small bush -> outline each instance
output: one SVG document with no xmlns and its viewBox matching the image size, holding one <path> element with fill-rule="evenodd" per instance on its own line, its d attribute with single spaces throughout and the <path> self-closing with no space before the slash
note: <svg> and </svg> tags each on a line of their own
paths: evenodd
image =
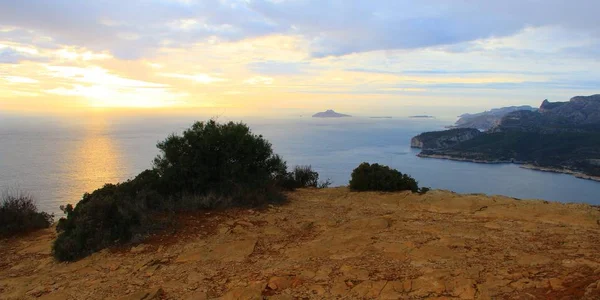
<svg viewBox="0 0 600 300">
<path fill-rule="evenodd" d="M 311 187 L 316 188 L 325 188 L 331 185 L 330 179 L 323 181 L 319 181 L 319 176 L 318 172 L 314 171 L 310 165 L 307 166 L 296 166 L 292 172 L 287 173 L 284 179 L 279 183 L 282 187 L 289 190 L 293 190 L 299 188 L 307 188 Z"/>
<path fill-rule="evenodd" d="M 71 261 L 81 258 L 106 247 L 116 244 L 127 242 L 136 234 L 144 231 L 150 223 L 145 220 L 147 209 L 136 203 L 143 203 L 143 201 L 136 201 L 129 192 L 131 187 L 130 182 L 118 185 L 108 184 L 90 194 L 86 193 L 74 209 L 70 204 L 63 209 L 67 216 L 59 221 L 56 229 L 60 233 L 53 245 L 53 254 L 59 261 Z"/>
<path fill-rule="evenodd" d="M 431 190 L 429 187 L 421 187 L 423 188 L 419 188 L 418 192 L 420 195 L 424 195 L 425 194 Z"/>
<path fill-rule="evenodd" d="M 411 177 L 387 166 L 376 164 L 363 163 L 351 172 L 350 189 L 357 191 L 389 191 L 387 192 L 409 190 L 413 192 L 419 192 L 418 183 Z"/>
<path fill-rule="evenodd" d="M 0 205 L 0 236 L 3 237 L 10 236 L 42 228 L 47 228 L 53 223 L 53 215 L 43 212 L 39 212 L 32 197 L 29 195 L 17 192 L 7 192 L 2 195 L 2 199 Z"/>
</svg>

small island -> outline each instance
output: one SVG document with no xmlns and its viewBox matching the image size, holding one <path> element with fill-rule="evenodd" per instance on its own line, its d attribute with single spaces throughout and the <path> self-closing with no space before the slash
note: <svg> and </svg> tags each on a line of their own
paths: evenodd
<svg viewBox="0 0 600 300">
<path fill-rule="evenodd" d="M 414 116 L 409 116 L 409 118 L 435 118 L 434 116 L 426 115 L 412 115 Z"/>
<path fill-rule="evenodd" d="M 351 117 L 350 115 L 338 113 L 333 110 L 329 109 L 324 112 L 319 112 L 317 113 L 312 116 L 314 118 L 334 118 Z"/>
</svg>

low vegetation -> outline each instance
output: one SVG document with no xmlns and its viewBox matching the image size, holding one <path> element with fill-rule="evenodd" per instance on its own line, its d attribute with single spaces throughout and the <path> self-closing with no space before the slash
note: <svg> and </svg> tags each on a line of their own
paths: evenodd
<svg viewBox="0 0 600 300">
<path fill-rule="evenodd" d="M 293 190 L 299 188 L 313 187 L 314 188 L 325 188 L 331 185 L 331 181 L 328 179 L 324 181 L 319 181 L 319 176 L 318 172 L 314 171 L 311 166 L 296 166 L 292 172 L 287 173 L 281 184 L 281 186 L 289 190 Z"/>
<path fill-rule="evenodd" d="M 391 168 L 387 166 L 376 164 L 365 163 L 360 164 L 356 169 L 353 170 L 349 186 L 352 190 L 359 191 L 383 191 L 388 192 L 409 190 L 413 192 L 420 192 L 424 193 L 428 191 L 428 188 L 419 189 L 417 181 L 407 174 L 403 174 L 397 170 Z"/>
<path fill-rule="evenodd" d="M 34 199 L 29 195 L 14 191 L 6 191 L 2 196 L 0 203 L 0 237 L 6 237 L 43 228 L 47 228 L 53 223 L 53 215 L 43 212 L 39 212 L 36 206 Z"/>
<path fill-rule="evenodd" d="M 137 237 L 142 237 L 162 226 L 155 218 L 158 213 L 220 208 L 235 206 L 254 207 L 269 203 L 280 203 L 286 199 L 281 191 L 307 187 L 326 187 L 330 181 L 319 182 L 319 175 L 309 166 L 298 166 L 290 173 L 281 157 L 273 153 L 271 144 L 261 136 L 253 134 L 245 124 L 230 122 L 223 125 L 212 120 L 194 124 L 181 135 L 171 135 L 157 145 L 160 151 L 154 162 L 154 167 L 141 173 L 133 179 L 119 184 L 108 184 L 90 194 L 85 194 L 75 207 L 69 205 L 63 208 L 67 217 L 61 219 L 57 227 L 59 234 L 53 246 L 53 256 L 62 261 L 72 261 L 112 245 L 126 243 Z"/>
<path fill-rule="evenodd" d="M 421 153 L 428 155 L 438 155 L 468 159 L 487 161 L 511 161 L 528 163 L 538 166 L 562 169 L 566 168 L 579 171 L 592 176 L 600 176 L 600 166 L 595 159 L 600 156 L 600 133 L 596 132 L 587 132 L 583 130 L 579 132 L 561 132 L 550 134 L 535 132 L 512 131 L 484 134 L 446 149 L 434 150 L 426 150 Z"/>
</svg>

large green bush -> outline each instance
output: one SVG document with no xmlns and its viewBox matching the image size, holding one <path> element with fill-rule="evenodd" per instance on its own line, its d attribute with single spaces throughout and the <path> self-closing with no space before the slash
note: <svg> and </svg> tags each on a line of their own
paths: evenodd
<svg viewBox="0 0 600 300">
<path fill-rule="evenodd" d="M 266 193 L 276 183 L 275 179 L 286 175 L 286 164 L 279 156 L 274 154 L 270 143 L 261 136 L 253 134 L 245 124 L 230 122 L 226 124 L 220 124 L 212 120 L 207 122 L 197 122 L 181 136 L 172 135 L 157 145 L 161 153 L 154 161 L 155 170 L 160 174 L 163 191 L 173 195 L 204 195 L 213 194 L 226 196 L 232 198 L 232 203 L 236 205 L 256 205 L 260 199 L 252 198 L 255 192 Z"/>
<path fill-rule="evenodd" d="M 409 190 L 413 192 L 418 192 L 419 189 L 417 181 L 411 177 L 387 166 L 376 164 L 370 164 L 365 162 L 359 165 L 352 173 L 350 183 L 350 189 L 357 191 L 389 191 L 387 192 Z"/>
<path fill-rule="evenodd" d="M 181 135 L 172 135 L 157 145 L 161 153 L 154 161 L 154 168 L 141 173 L 133 179 L 119 184 L 108 184 L 90 194 L 85 194 L 82 199 L 74 208 L 70 205 L 63 209 L 67 216 L 59 221 L 57 228 L 59 235 L 53 246 L 54 257 L 62 261 L 75 260 L 112 245 L 125 243 L 137 236 L 143 236 L 161 226 L 155 217 L 158 212 L 204 209 L 233 206 L 251 206 L 284 201 L 282 190 L 289 183 L 293 188 L 317 185 L 319 175 L 311 169 L 301 167 L 289 173 L 284 161 L 272 151 L 271 144 L 261 136 L 253 134 L 245 124 L 235 123 L 220 124 L 212 121 L 196 123 Z"/>
<path fill-rule="evenodd" d="M 6 237 L 42 228 L 48 228 L 52 223 L 53 219 L 53 215 L 43 212 L 39 212 L 36 206 L 33 198 L 29 195 L 23 193 L 17 192 L 6 191 L 2 196 L 0 203 L 0 237 Z"/>
</svg>

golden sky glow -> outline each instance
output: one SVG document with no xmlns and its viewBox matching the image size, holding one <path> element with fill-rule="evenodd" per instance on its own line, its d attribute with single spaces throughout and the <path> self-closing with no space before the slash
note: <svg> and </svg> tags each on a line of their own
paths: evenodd
<svg viewBox="0 0 600 300">
<path fill-rule="evenodd" d="M 29 23 L 18 18 L 0 21 L 0 109 L 7 111 L 58 112 L 104 109 L 221 109 L 251 114 L 275 114 L 282 110 L 291 113 L 306 113 L 330 108 L 350 112 L 382 112 L 418 107 L 424 112 L 429 107 L 463 107 L 467 110 L 522 104 L 538 105 L 545 98 L 562 101 L 578 94 L 590 94 L 595 92 L 590 79 L 597 75 L 598 60 L 587 51 L 599 42 L 595 35 L 581 31 L 574 35 L 572 27 L 552 24 L 524 25 L 501 36 L 479 32 L 473 37 L 444 42 L 434 35 L 417 39 L 399 34 L 396 42 L 386 26 L 367 24 L 360 30 L 344 19 L 332 21 L 350 28 L 348 32 L 322 24 L 315 28 L 299 19 L 285 30 L 257 31 L 238 36 L 243 28 L 234 22 L 208 21 L 207 17 L 175 17 L 153 27 L 158 32 L 168 32 L 161 39 L 136 46 L 154 36 L 134 29 L 119 16 L 108 13 L 82 25 L 99 30 L 115 30 L 104 38 L 88 39 L 91 33 L 79 32 L 77 27 L 45 29 L 29 12 L 27 6 L 0 7 L 32 19 Z M 277 2 L 227 0 L 219 2 L 238 14 L 264 13 L 264 26 L 286 22 L 265 10 L 268 5 L 285 5 Z M 171 5 L 193 8 L 195 1 L 167 1 Z M 379 22 L 385 15 L 378 13 L 374 17 Z M 197 32 L 211 32 L 195 38 Z M 383 6 L 393 2 L 375 1 Z"/>
</svg>

